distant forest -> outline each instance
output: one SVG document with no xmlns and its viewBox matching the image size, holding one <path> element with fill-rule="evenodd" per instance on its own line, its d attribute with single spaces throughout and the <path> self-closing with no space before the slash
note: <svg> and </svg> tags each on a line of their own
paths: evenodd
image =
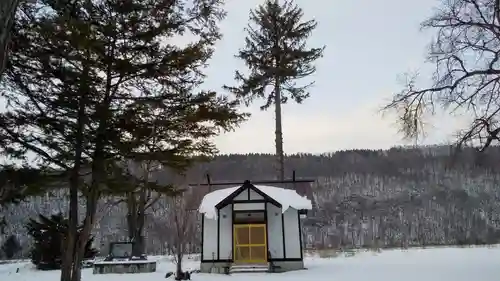
<svg viewBox="0 0 500 281">
<path fill-rule="evenodd" d="M 315 208 L 303 222 L 304 246 L 309 249 L 375 247 L 406 247 L 428 245 L 461 244 L 492 244 L 500 241 L 500 162 L 500 148 L 492 147 L 483 154 L 470 149 L 457 153 L 448 145 L 416 148 L 395 148 L 387 150 L 350 150 L 321 155 L 302 154 L 290 155 L 286 158 L 287 175 L 291 177 L 292 171 L 296 170 L 297 178 L 316 179 L 315 183 L 311 185 Z M 275 156 L 267 154 L 249 154 L 245 155 L 220 155 L 211 162 L 198 165 L 188 172 L 190 182 L 204 182 L 207 172 L 213 181 L 273 179 L 276 175 Z M 24 249 L 24 256 L 28 253 L 30 241 L 25 229 L 25 223 L 29 217 L 67 211 L 68 204 L 65 190 L 57 190 L 40 197 L 33 198 L 9 210 L 7 234 L 16 234 Z M 127 240 L 126 205 L 115 204 L 116 200 L 110 198 L 103 201 L 99 209 L 100 218 L 94 230 L 96 246 L 104 253 L 109 242 Z M 168 232 L 157 223 L 169 224 L 162 219 L 164 211 L 159 207 L 150 209 L 147 216 L 148 224 L 146 231 L 147 252 L 151 254 L 165 254 Z M 199 251 L 199 234 L 191 236 L 191 252 Z"/>
</svg>

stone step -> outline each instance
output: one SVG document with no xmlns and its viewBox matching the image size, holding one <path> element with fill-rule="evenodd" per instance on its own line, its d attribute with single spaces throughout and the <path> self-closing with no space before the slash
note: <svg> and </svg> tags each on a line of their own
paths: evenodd
<svg viewBox="0 0 500 281">
<path fill-rule="evenodd" d="M 230 271 L 230 273 L 252 273 L 267 272 L 270 270 L 269 269 L 268 265 L 262 264 L 249 264 L 247 265 L 235 265 L 231 266 Z"/>
</svg>

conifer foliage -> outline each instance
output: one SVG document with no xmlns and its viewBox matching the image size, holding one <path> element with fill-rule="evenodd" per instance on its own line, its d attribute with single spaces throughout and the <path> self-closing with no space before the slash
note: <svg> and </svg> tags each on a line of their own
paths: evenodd
<svg viewBox="0 0 500 281">
<path fill-rule="evenodd" d="M 0 80 L 4 69 L 8 54 L 8 44 L 9 46 L 11 28 L 14 21 L 14 15 L 20 0 L 2 0 L 0 3 Z"/>
<path fill-rule="evenodd" d="M 14 235 L 10 235 L 5 241 L 2 246 L 1 249 L 5 258 L 10 259 L 14 258 L 15 256 L 22 248 L 16 236 Z"/>
<path fill-rule="evenodd" d="M 236 70 L 235 79 L 240 85 L 233 87 L 225 86 L 226 89 L 234 93 L 248 104 L 259 98 L 265 99 L 266 103 L 260 108 L 266 111 L 273 103 L 275 107 L 276 134 L 275 138 L 276 146 L 276 153 L 278 157 L 278 175 L 280 180 L 284 180 L 284 158 L 281 113 L 281 105 L 286 103 L 290 98 L 299 103 L 309 97 L 308 89 L 314 82 L 310 82 L 300 85 L 296 81 L 315 73 L 316 69 L 313 63 L 322 56 L 324 47 L 316 48 L 307 48 L 306 42 L 318 24 L 313 20 L 303 21 L 304 14 L 302 9 L 292 1 L 286 1 L 281 3 L 277 0 L 266 0 L 266 2 L 250 12 L 250 22 L 246 30 L 248 34 L 245 40 L 245 47 L 238 52 L 237 57 L 244 61 L 250 72 L 247 76 Z M 271 92 L 266 90 L 271 86 Z"/>
<path fill-rule="evenodd" d="M 195 156 L 213 156 L 217 151 L 211 139 L 222 130 L 231 130 L 246 118 L 239 113 L 237 101 L 200 87 L 204 80 L 203 69 L 212 55 L 215 43 L 221 36 L 217 24 L 225 16 L 221 0 L 191 0 L 169 1 L 145 0 L 87 0 L 83 1 L 63 0 L 35 0 L 21 3 L 13 29 L 11 50 L 3 79 L 2 101 L 10 106 L 0 114 L 0 146 L 8 157 L 20 159 L 33 165 L 58 168 L 67 177 L 70 193 L 70 228 L 60 281 L 79 281 L 81 276 L 78 264 L 96 219 L 96 207 L 100 198 L 106 194 L 124 192 L 123 188 L 111 179 L 110 170 L 116 169 L 116 163 L 145 159 L 156 160 L 164 166 L 182 170 L 191 164 Z M 85 198 L 85 218 L 79 241 L 73 242 L 77 232 L 79 191 Z M 160 117 L 153 123 L 142 118 L 148 112 Z M 193 40 L 188 44 L 175 44 L 183 41 L 183 35 Z M 28 161 L 27 155 L 36 155 L 36 161 Z"/>
<path fill-rule="evenodd" d="M 62 260 L 62 253 L 64 250 L 64 244 L 65 236 L 68 231 L 68 220 L 61 214 L 56 214 L 49 217 L 41 215 L 40 214 L 38 220 L 30 219 L 26 226 L 28 233 L 33 239 L 33 245 L 31 251 L 31 259 L 33 264 L 40 270 L 55 270 L 61 268 Z M 98 252 L 93 247 L 92 249 L 93 238 L 90 238 L 87 242 L 85 248 L 84 259 L 90 259 L 95 257 Z"/>
</svg>

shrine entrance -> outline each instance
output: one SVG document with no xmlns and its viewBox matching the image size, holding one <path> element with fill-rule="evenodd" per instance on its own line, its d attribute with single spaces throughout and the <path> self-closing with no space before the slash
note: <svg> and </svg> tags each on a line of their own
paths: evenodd
<svg viewBox="0 0 500 281">
<path fill-rule="evenodd" d="M 267 263 L 267 255 L 266 232 L 266 224 L 235 224 L 234 226 L 234 263 L 241 264 L 247 264 L 249 263 L 254 264 Z"/>
</svg>

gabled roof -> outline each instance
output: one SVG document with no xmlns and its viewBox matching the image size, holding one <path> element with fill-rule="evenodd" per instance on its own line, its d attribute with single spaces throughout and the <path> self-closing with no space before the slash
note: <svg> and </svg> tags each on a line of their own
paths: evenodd
<svg viewBox="0 0 500 281">
<path fill-rule="evenodd" d="M 314 203 L 313 187 L 315 180 L 307 179 L 293 179 L 291 180 L 282 181 L 272 180 L 265 181 L 259 180 L 255 181 L 251 181 L 252 184 L 257 185 L 267 185 L 286 189 L 290 189 L 296 191 L 300 195 L 306 197 Z M 229 187 L 241 186 L 245 181 L 219 181 L 215 183 L 210 183 L 210 180 L 209 183 L 203 183 L 189 184 L 196 189 L 197 198 L 200 198 L 196 205 L 189 207 L 192 209 L 196 209 L 199 205 L 201 203 L 201 199 L 206 195 L 214 191 L 225 189 Z"/>
<path fill-rule="evenodd" d="M 220 209 L 226 206 L 232 202 L 236 197 L 244 191 L 248 189 L 252 190 L 261 196 L 267 201 L 278 207 L 282 207 L 282 205 L 274 199 L 267 194 L 263 192 L 259 189 L 257 188 L 247 180 L 246 180 L 243 185 L 242 185 L 238 188 L 237 188 L 225 198 L 214 206 L 216 209 Z M 227 192 L 229 192 L 233 189 L 231 189 Z"/>
<path fill-rule="evenodd" d="M 234 187 L 217 190 L 209 193 L 204 197 L 198 209 L 199 213 L 204 213 L 207 218 L 216 218 L 217 210 L 231 203 L 240 193 L 249 188 L 265 198 L 265 200 L 277 206 L 282 208 L 283 213 L 290 207 L 300 210 L 301 209 L 312 209 L 311 200 L 298 194 L 295 190 L 286 189 L 274 186 L 256 185 L 251 184 L 249 181 L 245 181 L 243 185 Z"/>
</svg>

